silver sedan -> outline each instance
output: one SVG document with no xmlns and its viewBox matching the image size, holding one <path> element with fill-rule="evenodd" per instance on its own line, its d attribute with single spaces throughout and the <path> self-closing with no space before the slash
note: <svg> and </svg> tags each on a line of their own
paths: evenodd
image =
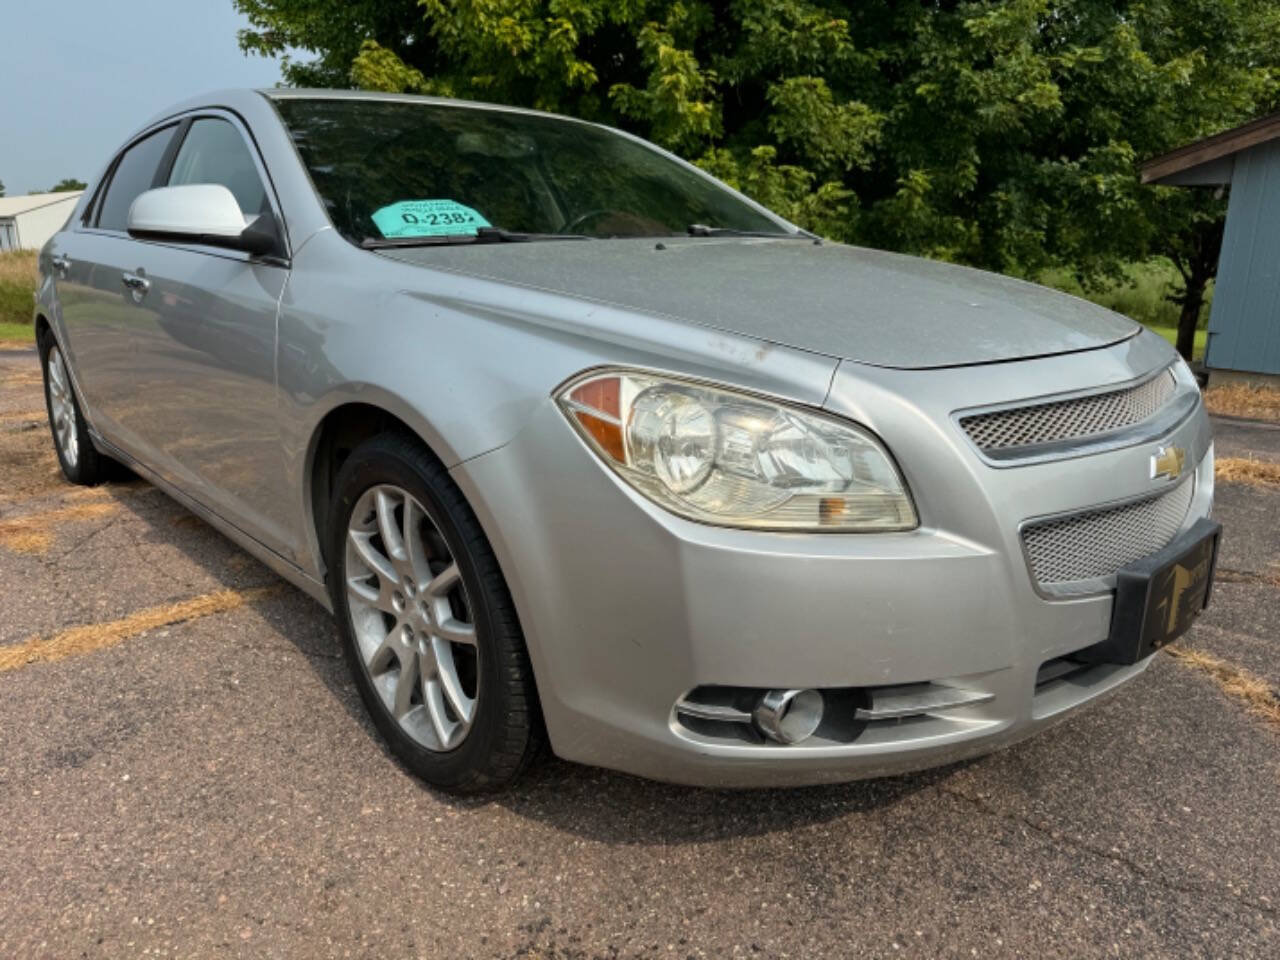
<svg viewBox="0 0 1280 960">
<path fill-rule="evenodd" d="M 800 784 L 878 775 L 951 761 L 1017 740 L 1142 672 L 1156 649 L 1184 632 L 1208 599 L 1220 529 L 1212 520 L 1213 444 L 1196 379 L 1165 342 L 1124 317 L 1034 285 L 970 269 L 821 241 L 668 153 L 615 129 L 530 111 L 424 98 L 272 89 L 224 92 L 179 104 L 146 124 L 118 150 L 42 254 L 36 319 L 53 439 L 67 479 L 92 485 L 119 461 L 155 483 L 335 613 L 358 692 L 397 757 L 428 782 L 458 792 L 510 785 L 547 742 L 560 757 L 663 779 L 709 785 Z"/>
</svg>

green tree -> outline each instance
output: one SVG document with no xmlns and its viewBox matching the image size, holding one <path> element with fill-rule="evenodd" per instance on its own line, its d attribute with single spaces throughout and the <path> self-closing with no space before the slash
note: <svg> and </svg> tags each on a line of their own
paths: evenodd
<svg viewBox="0 0 1280 960">
<path fill-rule="evenodd" d="M 86 183 L 73 178 L 64 178 L 52 187 L 48 192 L 65 192 L 85 190 L 88 187 Z"/>
<path fill-rule="evenodd" d="M 1101 3 L 1075 3 L 1068 51 L 1059 44 L 1048 48 L 1057 58 L 1054 83 L 1061 92 L 1063 124 L 1047 149 L 1036 149 L 1037 176 L 1020 178 L 1027 187 L 1010 199 L 1021 211 L 1010 225 L 1032 231 L 1043 224 L 1045 255 L 1073 266 L 1087 286 L 1115 278 L 1122 262 L 1153 254 L 1166 255 L 1176 266 L 1182 281 L 1168 298 L 1180 306 L 1177 348 L 1189 360 L 1207 285 L 1216 275 L 1226 210 L 1224 194 L 1212 188 L 1158 188 L 1140 185 L 1136 173 L 1137 162 L 1274 110 L 1280 98 L 1280 5 L 1260 0 L 1152 0 L 1116 6 L 1129 15 L 1118 16 Z"/>
<path fill-rule="evenodd" d="M 1142 187 L 1137 176 L 1138 161 L 1275 108 L 1280 98 L 1280 5 L 1267 0 L 575 0 L 234 0 L 251 24 L 239 37 L 244 50 L 274 56 L 301 49 L 314 57 L 284 63 L 288 83 L 433 93 L 503 102 L 567 113 L 623 127 L 679 152 L 797 222 L 835 238 L 1021 273 L 1068 264 L 1088 287 L 1115 281 L 1125 263 L 1163 253 L 1177 264 L 1184 282 L 1171 295 L 1183 305 L 1179 347 L 1188 355 L 1205 286 L 1216 268 L 1225 201 L 1211 192 Z"/>
<path fill-rule="evenodd" d="M 5 197 L 5 188 L 3 182 L 4 181 L 0 181 L 0 197 Z"/>
</svg>

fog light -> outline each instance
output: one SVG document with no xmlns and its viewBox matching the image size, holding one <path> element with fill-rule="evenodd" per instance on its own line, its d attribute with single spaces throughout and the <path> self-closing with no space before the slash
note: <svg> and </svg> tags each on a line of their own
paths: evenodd
<svg viewBox="0 0 1280 960">
<path fill-rule="evenodd" d="M 824 711 L 824 701 L 821 693 L 813 689 L 775 689 L 767 692 L 762 696 L 753 713 L 755 724 L 766 737 L 778 743 L 791 744 L 800 742 L 810 737 L 821 723 Z"/>
</svg>

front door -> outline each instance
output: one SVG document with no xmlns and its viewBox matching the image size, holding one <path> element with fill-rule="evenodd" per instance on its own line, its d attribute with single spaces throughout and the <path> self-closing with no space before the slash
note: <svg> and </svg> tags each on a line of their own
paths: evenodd
<svg viewBox="0 0 1280 960">
<path fill-rule="evenodd" d="M 257 260 L 244 253 L 200 245 L 136 242 L 130 274 L 139 281 L 132 294 L 142 308 L 134 328 L 138 399 L 145 412 L 146 459 L 212 510 L 283 556 L 294 560 L 302 539 L 292 507 L 297 492 L 284 490 L 284 460 L 278 431 L 275 368 L 277 307 L 289 274 L 286 264 Z M 214 183 L 229 187 L 248 219 L 271 208 L 259 165 L 240 128 L 229 117 L 196 117 L 184 131 L 166 185 Z"/>
</svg>

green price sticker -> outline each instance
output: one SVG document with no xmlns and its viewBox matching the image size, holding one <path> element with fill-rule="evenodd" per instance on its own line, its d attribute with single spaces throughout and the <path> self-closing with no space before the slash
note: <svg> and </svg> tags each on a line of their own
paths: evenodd
<svg viewBox="0 0 1280 960">
<path fill-rule="evenodd" d="M 446 199 L 400 201 L 383 207 L 372 214 L 372 220 L 385 238 L 460 235 L 475 235 L 479 228 L 492 226 L 478 211 L 455 201 Z"/>
</svg>

